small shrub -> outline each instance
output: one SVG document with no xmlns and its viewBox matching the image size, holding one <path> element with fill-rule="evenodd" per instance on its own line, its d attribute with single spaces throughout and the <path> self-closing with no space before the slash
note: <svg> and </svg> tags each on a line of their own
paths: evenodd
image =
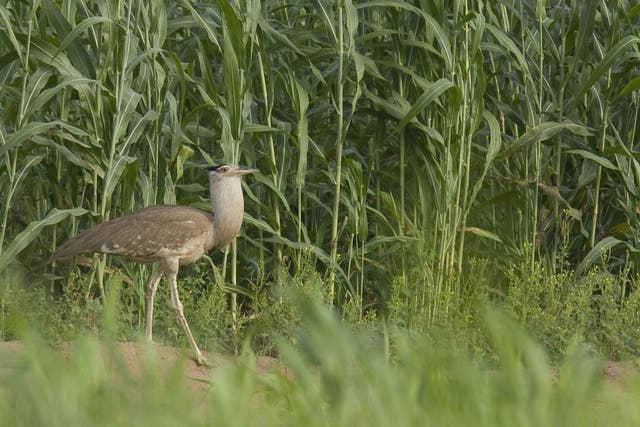
<svg viewBox="0 0 640 427">
<path fill-rule="evenodd" d="M 323 278 L 314 268 L 310 261 L 303 261 L 295 274 L 291 277 L 284 271 L 276 275 L 276 281 L 269 283 L 266 287 L 255 292 L 255 298 L 252 302 L 253 318 L 248 325 L 248 331 L 254 351 L 259 354 L 272 355 L 277 355 L 277 343 L 281 340 L 292 342 L 297 342 L 302 317 L 298 302 L 300 298 L 323 305 L 326 301 L 326 284 Z"/>
<path fill-rule="evenodd" d="M 86 295 L 87 281 L 77 272 L 71 274 L 61 295 L 55 298 L 43 283 L 33 287 L 28 287 L 23 284 L 14 283 L 10 286 L 5 286 L 1 297 L 4 322 L 2 334 L 5 340 L 21 338 L 26 327 L 36 328 L 45 340 L 56 343 L 74 338 L 80 333 L 95 330 L 101 307 L 95 300 L 88 299 Z"/>
<path fill-rule="evenodd" d="M 555 360 L 564 356 L 571 343 L 576 339 L 591 344 L 607 358 L 616 359 L 638 353 L 639 349 L 637 338 L 640 327 L 640 297 L 633 291 L 626 296 L 622 285 L 631 281 L 626 272 L 614 275 L 595 268 L 580 277 L 571 271 L 565 269 L 557 273 L 550 272 L 542 262 L 537 262 L 532 269 L 527 262 L 515 267 L 508 271 L 509 286 L 508 295 L 502 302 L 505 308 L 509 312 L 532 334 L 540 341 Z"/>
<path fill-rule="evenodd" d="M 487 350 L 487 340 L 485 332 L 484 317 L 485 310 L 489 302 L 490 280 L 487 272 L 489 264 L 487 260 L 472 259 L 469 263 L 469 271 L 459 283 L 455 278 L 449 278 L 444 285 L 437 286 L 429 274 L 414 269 L 411 276 L 398 276 L 393 279 L 390 298 L 387 304 L 386 319 L 396 327 L 412 332 L 443 335 L 465 345 L 476 354 L 484 354 Z"/>
</svg>

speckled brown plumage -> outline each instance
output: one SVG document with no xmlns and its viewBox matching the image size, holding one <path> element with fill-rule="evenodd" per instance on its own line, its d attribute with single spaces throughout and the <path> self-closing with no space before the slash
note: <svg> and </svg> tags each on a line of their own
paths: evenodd
<svg viewBox="0 0 640 427">
<path fill-rule="evenodd" d="M 124 256 L 139 263 L 153 263 L 166 256 L 178 256 L 180 265 L 192 263 L 216 245 L 213 226 L 213 215 L 190 207 L 171 205 L 157 205 L 141 209 L 133 213 L 95 226 L 84 231 L 74 238 L 67 241 L 58 248 L 53 256 L 54 259 L 66 259 L 85 252 L 98 252 Z"/>
</svg>

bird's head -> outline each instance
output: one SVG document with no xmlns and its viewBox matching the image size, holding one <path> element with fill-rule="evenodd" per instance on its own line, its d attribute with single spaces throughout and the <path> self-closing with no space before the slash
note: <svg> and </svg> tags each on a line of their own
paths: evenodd
<svg viewBox="0 0 640 427">
<path fill-rule="evenodd" d="M 247 174 L 258 172 L 258 170 L 249 168 L 239 167 L 232 164 L 226 163 L 221 164 L 207 168 L 209 172 L 209 177 L 212 182 L 222 180 L 226 178 L 236 177 L 240 178 Z"/>
</svg>

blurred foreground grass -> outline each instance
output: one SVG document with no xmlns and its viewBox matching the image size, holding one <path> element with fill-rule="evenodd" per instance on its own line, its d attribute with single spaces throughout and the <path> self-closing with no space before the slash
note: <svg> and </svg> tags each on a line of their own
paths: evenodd
<svg viewBox="0 0 640 427">
<path fill-rule="evenodd" d="M 144 369 L 133 376 L 120 356 L 106 357 L 103 343 L 91 337 L 80 338 L 73 342 L 73 351 L 66 356 L 52 350 L 34 333 L 25 336 L 23 351 L 0 351 L 0 424 L 4 426 L 138 426 L 196 426 L 200 425 L 251 426 L 291 425 L 296 426 L 430 426 L 555 426 L 640 425 L 640 384 L 636 379 L 623 386 L 603 380 L 601 363 L 588 346 L 574 345 L 559 367 L 551 367 L 544 350 L 504 315 L 491 310 L 487 316 L 487 326 L 494 348 L 495 360 L 478 361 L 446 340 L 411 335 L 391 329 L 383 335 L 367 334 L 350 330 L 321 305 L 303 304 L 304 331 L 298 344 L 281 344 L 280 355 L 287 372 L 275 370 L 269 373 L 257 370 L 252 352 L 246 350 L 235 364 L 212 370 L 211 386 L 201 394 L 188 387 L 181 363 L 194 363 L 188 359 L 169 368 L 159 369 L 160 360 L 151 354 L 145 356 Z"/>
</svg>

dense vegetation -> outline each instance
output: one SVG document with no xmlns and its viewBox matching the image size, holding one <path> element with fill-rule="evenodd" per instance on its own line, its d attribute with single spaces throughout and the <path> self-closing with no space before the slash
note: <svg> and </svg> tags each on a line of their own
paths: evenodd
<svg viewBox="0 0 640 427">
<path fill-rule="evenodd" d="M 576 344 L 553 375 L 541 348 L 523 335 L 505 318 L 495 313 L 488 316 L 487 329 L 501 363 L 499 367 L 479 363 L 449 345 L 439 345 L 423 336 L 412 338 L 393 329 L 388 330 L 388 347 L 368 336 L 349 331 L 324 308 L 307 304 L 303 309 L 310 331 L 297 346 L 283 345 L 281 358 L 289 374 L 259 372 L 251 352 L 243 353 L 234 366 L 213 371 L 213 386 L 208 394 L 195 393 L 187 387 L 179 366 L 162 376 L 157 364 L 166 362 L 149 355 L 146 368 L 134 376 L 93 338 L 85 337 L 75 343 L 75 350 L 68 360 L 47 351 L 43 343 L 30 338 L 23 353 L 0 353 L 0 412 L 3 424 L 31 426 L 146 426 L 151 425 L 174 426 L 275 426 L 290 425 L 313 426 L 522 426 L 633 426 L 640 420 L 637 399 L 640 394 L 637 382 L 627 389 L 602 382 L 601 367 L 588 348 Z"/>
<path fill-rule="evenodd" d="M 556 362 L 574 353 L 576 341 L 590 343 L 603 358 L 623 358 L 640 352 L 640 254 L 640 167 L 637 148 L 640 138 L 640 6 L 628 1 L 563 0 L 453 1 L 240 1 L 236 2 L 43 0 L 34 2 L 7 0 L 0 5 L 0 340 L 21 337 L 29 324 L 54 341 L 70 339 L 101 324 L 109 300 L 117 307 L 116 337 L 132 339 L 144 328 L 144 288 L 150 268 L 99 256 L 81 259 L 73 266 L 43 264 L 58 244 L 81 229 L 154 203 L 178 203 L 208 209 L 205 166 L 227 161 L 259 168 L 262 173 L 245 180 L 246 212 L 242 236 L 224 253 L 219 252 L 181 271 L 180 286 L 187 315 L 198 338 L 206 347 L 237 351 L 246 342 L 259 353 L 281 354 L 283 342 L 300 342 L 302 313 L 296 301 L 299 295 L 330 307 L 351 327 L 380 337 L 388 326 L 411 334 L 446 336 L 485 360 L 499 359 L 485 315 L 487 305 L 497 305 L 524 325 Z M 168 292 L 162 285 L 157 303 L 157 337 L 173 344 L 185 339 L 167 306 Z M 411 363 L 400 363 L 401 375 L 410 375 Z M 382 358 L 362 367 L 381 370 Z M 367 351 L 354 343 L 356 355 Z"/>
</svg>

